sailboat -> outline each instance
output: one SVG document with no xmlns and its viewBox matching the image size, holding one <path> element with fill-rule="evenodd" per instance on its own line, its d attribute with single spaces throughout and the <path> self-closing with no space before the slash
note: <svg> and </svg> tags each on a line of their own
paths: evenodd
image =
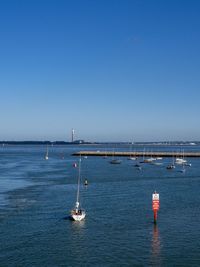
<svg viewBox="0 0 200 267">
<path fill-rule="evenodd" d="M 49 159 L 48 154 L 48 144 L 47 146 L 46 155 L 45 156 L 45 160 L 48 160 Z"/>
<path fill-rule="evenodd" d="M 182 165 L 188 161 L 184 159 L 184 149 L 182 152 L 182 157 L 178 158 L 177 156 L 176 161 L 175 163 L 179 165 Z"/>
<path fill-rule="evenodd" d="M 151 163 L 152 162 L 152 158 L 145 159 L 145 147 L 143 150 L 143 160 L 139 163 Z"/>
<path fill-rule="evenodd" d="M 130 147 L 130 151 L 129 154 L 130 154 L 128 158 L 128 160 L 136 160 L 136 157 L 133 157 L 132 154 L 132 148 L 133 142 L 132 142 Z"/>
<path fill-rule="evenodd" d="M 175 169 L 174 158 L 174 154 L 172 157 L 172 164 L 169 164 L 166 168 L 166 169 L 171 170 L 171 169 Z"/>
<path fill-rule="evenodd" d="M 81 156 L 79 160 L 78 173 L 78 180 L 77 193 L 75 206 L 73 210 L 71 212 L 71 218 L 75 221 L 80 221 L 84 219 L 86 215 L 85 210 L 82 209 L 80 205 L 80 182 L 81 174 L 80 176 L 81 168 Z"/>
<path fill-rule="evenodd" d="M 120 164 L 121 162 L 121 160 L 117 159 L 112 159 L 110 162 L 110 164 Z"/>
<path fill-rule="evenodd" d="M 121 164 L 121 160 L 115 158 L 115 153 L 113 150 L 113 155 L 111 161 L 110 159 L 110 164 Z"/>
</svg>

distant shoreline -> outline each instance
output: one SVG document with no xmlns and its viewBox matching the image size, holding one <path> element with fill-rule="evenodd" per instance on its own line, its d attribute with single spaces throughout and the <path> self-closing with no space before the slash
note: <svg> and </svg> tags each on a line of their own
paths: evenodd
<svg viewBox="0 0 200 267">
<path fill-rule="evenodd" d="M 48 141 L 0 141 L 0 145 L 4 146 L 5 145 L 53 145 L 51 146 L 56 145 L 128 145 L 139 146 L 143 145 L 147 146 L 149 145 L 154 146 L 152 145 L 159 146 L 191 146 L 200 145 L 200 141 L 182 141 L 162 142 L 133 142 L 135 143 L 129 142 L 87 142 L 83 140 L 75 140 L 74 142 L 58 141 L 50 141 L 46 140 Z"/>
</svg>

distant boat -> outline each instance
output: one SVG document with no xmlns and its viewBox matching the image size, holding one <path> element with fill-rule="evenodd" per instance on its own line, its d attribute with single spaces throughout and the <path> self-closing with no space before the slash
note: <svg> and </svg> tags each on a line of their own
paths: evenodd
<svg viewBox="0 0 200 267">
<path fill-rule="evenodd" d="M 183 149 L 182 156 L 183 157 L 178 158 L 177 156 L 175 163 L 179 165 L 182 165 L 186 163 L 188 161 L 184 159 L 184 151 Z"/>
<path fill-rule="evenodd" d="M 161 162 L 156 162 L 154 161 L 150 163 L 153 165 L 159 165 L 157 166 L 162 165 L 164 164 Z"/>
<path fill-rule="evenodd" d="M 84 184 L 86 187 L 88 185 L 88 181 L 89 180 L 85 179 Z"/>
<path fill-rule="evenodd" d="M 47 146 L 45 158 L 45 160 L 48 160 L 49 159 L 48 152 L 48 144 Z"/>
<path fill-rule="evenodd" d="M 143 150 L 143 157 L 142 161 L 139 162 L 141 163 L 146 163 L 145 158 L 145 147 Z"/>
<path fill-rule="evenodd" d="M 136 157 L 133 157 L 132 154 L 132 149 L 133 141 L 130 146 L 130 156 L 126 159 L 131 160 L 136 160 Z"/>
<path fill-rule="evenodd" d="M 181 165 L 187 162 L 185 159 L 181 158 L 176 158 L 176 159 L 175 163 L 179 165 Z"/>
<path fill-rule="evenodd" d="M 147 159 L 147 160 L 151 162 L 156 161 L 156 158 L 151 156 L 151 157 Z"/>
<path fill-rule="evenodd" d="M 145 159 L 139 163 L 151 163 L 156 159 L 152 158 L 147 158 L 149 159 Z"/>
<path fill-rule="evenodd" d="M 175 167 L 175 165 L 173 164 L 171 164 L 167 166 L 166 169 L 174 169 Z"/>
<path fill-rule="evenodd" d="M 170 164 L 165 168 L 169 170 L 171 169 L 175 169 L 174 158 L 174 154 L 172 157 L 172 164 Z"/>
<path fill-rule="evenodd" d="M 128 157 L 128 160 L 136 160 L 136 157 L 130 157 L 132 156 Z"/>
<path fill-rule="evenodd" d="M 110 164 L 121 164 L 121 160 L 117 159 L 112 159 L 110 162 Z"/>
<path fill-rule="evenodd" d="M 107 155 L 107 151 L 105 151 L 105 153 L 103 157 L 105 160 L 108 156 Z"/>
<path fill-rule="evenodd" d="M 157 158 L 152 156 L 151 154 L 150 158 L 148 158 L 146 159 L 147 163 L 151 163 L 157 160 Z M 151 151 L 151 153 L 152 153 L 152 152 Z"/>
<path fill-rule="evenodd" d="M 139 163 L 151 163 L 157 159 L 151 156 L 150 158 L 145 158 L 145 149 L 144 147 L 143 154 L 143 160 Z"/>
<path fill-rule="evenodd" d="M 111 159 L 110 164 L 121 164 L 121 160 L 117 159 L 115 159 L 114 154 L 114 150 L 113 152 L 112 161 Z"/>
<path fill-rule="evenodd" d="M 75 207 L 71 212 L 71 218 L 75 221 L 80 221 L 84 219 L 86 215 L 85 210 L 82 209 L 80 205 L 80 185 L 81 173 L 80 175 L 81 169 L 81 158 L 79 159 L 78 174 L 78 180 L 77 193 Z"/>
</svg>

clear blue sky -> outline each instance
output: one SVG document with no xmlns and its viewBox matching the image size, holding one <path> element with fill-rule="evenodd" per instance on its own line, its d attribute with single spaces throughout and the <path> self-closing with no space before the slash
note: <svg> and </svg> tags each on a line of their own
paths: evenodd
<svg viewBox="0 0 200 267">
<path fill-rule="evenodd" d="M 149 141 L 172 140 L 200 140 L 200 35 L 200 1 L 196 0 L 70 0 L 0 0 L 0 94 L 1 98 L 0 111 L 0 140 L 70 140 L 70 133 L 73 127 L 76 131 L 76 138 L 91 141 Z"/>
</svg>

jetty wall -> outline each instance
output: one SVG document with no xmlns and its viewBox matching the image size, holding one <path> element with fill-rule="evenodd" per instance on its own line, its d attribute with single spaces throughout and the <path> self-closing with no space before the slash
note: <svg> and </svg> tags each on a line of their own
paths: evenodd
<svg viewBox="0 0 200 267">
<path fill-rule="evenodd" d="M 74 156 L 109 156 L 128 157 L 183 157 L 183 153 L 179 152 L 171 152 L 167 151 L 163 152 L 156 151 L 152 152 L 146 152 L 140 151 L 134 152 L 136 151 L 130 152 L 122 151 L 118 152 L 108 151 L 81 151 L 71 154 Z M 200 157 L 200 152 L 184 152 L 184 157 Z"/>
</svg>

